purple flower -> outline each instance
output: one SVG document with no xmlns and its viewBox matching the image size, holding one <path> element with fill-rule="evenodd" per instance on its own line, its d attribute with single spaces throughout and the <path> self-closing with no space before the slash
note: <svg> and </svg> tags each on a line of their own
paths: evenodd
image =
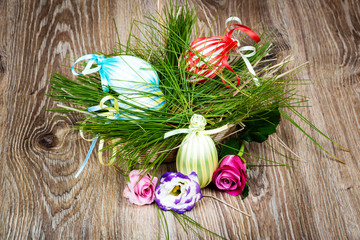
<svg viewBox="0 0 360 240">
<path fill-rule="evenodd" d="M 173 210 L 180 214 L 190 210 L 194 207 L 195 203 L 203 197 L 201 193 L 200 186 L 198 182 L 198 175 L 194 172 L 188 175 L 185 175 L 179 172 L 177 173 L 168 172 L 161 176 L 159 185 L 155 188 L 155 200 L 161 210 Z"/>
<path fill-rule="evenodd" d="M 223 158 L 220 164 L 219 168 L 214 172 L 212 180 L 219 189 L 224 191 L 232 195 L 236 196 L 242 193 L 245 187 L 247 179 L 246 169 L 246 165 L 239 156 L 233 155 L 228 155 Z"/>
</svg>

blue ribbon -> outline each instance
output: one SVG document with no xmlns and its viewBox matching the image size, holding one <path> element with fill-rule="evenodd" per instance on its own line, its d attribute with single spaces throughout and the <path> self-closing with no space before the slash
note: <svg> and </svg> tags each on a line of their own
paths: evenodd
<svg viewBox="0 0 360 240">
<path fill-rule="evenodd" d="M 89 150 L 83 164 L 82 165 L 78 171 L 75 176 L 75 178 L 77 178 L 83 170 L 87 163 L 90 157 L 93 150 L 98 139 L 98 136 L 96 136 L 93 140 Z"/>
<path fill-rule="evenodd" d="M 103 90 L 107 92 L 109 92 L 109 88 L 106 86 L 111 85 L 111 82 L 101 70 L 103 66 L 103 62 L 106 58 L 102 55 L 89 54 L 81 57 L 76 60 L 72 67 L 72 73 L 77 76 L 80 75 L 85 75 L 97 72 L 99 71 L 99 73 L 101 77 L 101 82 L 103 86 Z M 81 73 L 77 73 L 75 70 L 75 65 L 80 62 L 85 60 L 89 60 L 83 71 Z M 95 63 L 98 67 L 91 68 Z"/>
</svg>

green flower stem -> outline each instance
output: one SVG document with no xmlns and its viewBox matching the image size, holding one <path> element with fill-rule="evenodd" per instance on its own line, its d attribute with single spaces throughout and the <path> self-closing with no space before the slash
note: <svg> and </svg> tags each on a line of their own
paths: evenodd
<svg viewBox="0 0 360 240">
<path fill-rule="evenodd" d="M 240 157 L 242 157 L 244 153 L 245 145 L 245 140 L 242 140 L 242 142 L 239 153 L 237 155 Z"/>
</svg>

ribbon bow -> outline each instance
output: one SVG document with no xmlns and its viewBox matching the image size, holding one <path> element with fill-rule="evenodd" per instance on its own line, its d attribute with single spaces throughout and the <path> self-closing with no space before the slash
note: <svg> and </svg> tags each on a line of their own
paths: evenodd
<svg viewBox="0 0 360 240">
<path fill-rule="evenodd" d="M 204 130 L 207 123 L 205 118 L 201 115 L 197 114 L 195 114 L 191 117 L 190 121 L 190 125 L 189 128 L 178 129 L 170 131 L 164 134 L 164 139 L 174 135 L 185 133 L 189 134 L 189 133 L 193 134 L 197 133 L 209 135 L 218 133 L 225 130 L 229 128 L 228 124 L 218 128 L 210 130 Z"/>
<path fill-rule="evenodd" d="M 97 72 L 99 71 L 101 78 L 101 82 L 104 91 L 109 92 L 109 88 L 106 86 L 110 85 L 111 87 L 111 83 L 110 81 L 104 74 L 101 70 L 102 68 L 102 64 L 105 59 L 106 58 L 102 55 L 88 54 L 77 59 L 74 63 L 72 67 L 72 73 L 76 76 L 81 75 L 85 75 Z M 89 60 L 87 64 L 81 73 L 77 73 L 75 70 L 75 65 L 80 62 L 85 60 Z M 97 66 L 93 68 L 91 68 L 95 63 Z"/>
<path fill-rule="evenodd" d="M 106 110 L 106 112 L 100 113 L 99 112 L 98 116 L 106 117 L 110 119 L 117 119 L 120 117 L 119 110 L 119 103 L 117 99 L 114 97 L 109 95 L 103 98 L 102 98 L 99 104 L 99 105 L 94 106 L 89 108 L 88 109 L 89 112 L 94 112 L 102 110 Z M 110 102 L 114 105 L 112 106 L 108 106 L 104 103 L 108 101 L 112 101 Z"/>
<path fill-rule="evenodd" d="M 102 66 L 101 67 L 102 61 L 106 58 L 102 55 L 88 54 L 81 57 L 76 60 L 72 67 L 72 73 L 77 76 L 79 75 L 83 75 L 90 74 L 96 72 L 100 70 Z M 74 68 L 76 64 L 85 60 L 89 60 L 86 66 L 82 72 L 81 73 L 77 73 Z M 95 62 L 98 66 L 94 68 L 91 68 L 94 63 L 95 65 Z"/>
</svg>

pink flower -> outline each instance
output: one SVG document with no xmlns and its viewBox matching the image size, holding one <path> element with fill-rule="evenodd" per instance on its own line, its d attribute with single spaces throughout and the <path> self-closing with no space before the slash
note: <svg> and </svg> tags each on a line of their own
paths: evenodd
<svg viewBox="0 0 360 240">
<path fill-rule="evenodd" d="M 222 160 L 218 168 L 213 174 L 212 180 L 219 189 L 224 191 L 232 195 L 236 196 L 242 193 L 245 187 L 247 179 L 246 169 L 246 165 L 239 156 L 233 155 L 226 155 Z"/>
<path fill-rule="evenodd" d="M 158 180 L 155 176 L 151 182 L 152 177 L 150 174 L 146 174 L 146 175 L 142 177 L 141 172 L 141 170 L 134 170 L 130 172 L 129 176 L 130 180 L 125 187 L 123 194 L 124 197 L 129 199 L 130 202 L 137 205 L 141 205 L 150 204 L 154 201 L 155 197 L 155 188 Z"/>
</svg>

